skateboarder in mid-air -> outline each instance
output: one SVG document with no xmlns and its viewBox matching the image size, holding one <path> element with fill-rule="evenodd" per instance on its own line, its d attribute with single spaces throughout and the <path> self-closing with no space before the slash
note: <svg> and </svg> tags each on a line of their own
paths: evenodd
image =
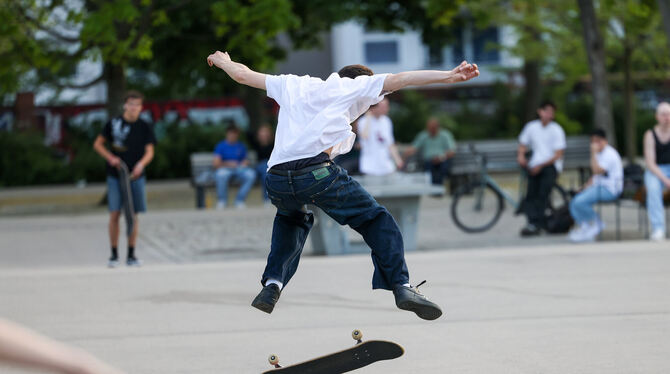
<svg viewBox="0 0 670 374">
<path fill-rule="evenodd" d="M 251 305 L 270 314 L 283 288 L 295 273 L 305 241 L 314 221 L 312 213 L 305 210 L 305 204 L 314 204 L 342 225 L 348 225 L 361 234 L 372 251 L 372 260 L 375 268 L 372 283 L 373 289 L 384 289 L 393 291 L 397 308 L 414 312 L 422 319 L 433 320 L 442 315 L 440 307 L 418 292 L 417 287 L 410 286 L 408 269 L 404 257 L 403 239 L 396 223 L 390 213 L 342 169 L 330 160 L 351 150 L 355 137 L 350 124 L 371 106 L 381 101 L 385 95 L 405 87 L 441 83 L 454 83 L 466 81 L 479 76 L 478 65 L 464 62 L 451 71 L 413 71 L 394 74 L 375 74 L 367 67 L 360 65 L 348 65 L 324 80 L 307 76 L 283 75 L 268 75 L 256 72 L 242 64 L 232 61 L 227 53 L 218 51 L 207 57 L 207 63 L 223 70 L 238 83 L 264 90 L 280 105 L 274 148 L 268 163 L 269 170 L 265 181 L 269 197 L 277 209 L 271 241 L 271 249 L 261 281 L 263 288 Z"/>
</svg>

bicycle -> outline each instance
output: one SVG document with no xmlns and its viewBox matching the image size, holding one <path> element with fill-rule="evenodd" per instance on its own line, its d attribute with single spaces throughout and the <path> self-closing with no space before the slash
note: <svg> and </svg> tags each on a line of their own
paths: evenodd
<svg viewBox="0 0 670 374">
<path fill-rule="evenodd" d="M 516 216 L 522 212 L 525 195 L 527 176 L 525 169 L 523 169 L 520 177 L 519 198 L 516 200 L 501 188 L 498 184 L 488 173 L 486 165 L 487 161 L 487 156 L 476 151 L 473 145 L 470 145 L 470 150 L 479 168 L 476 179 L 459 187 L 454 193 L 451 205 L 451 215 L 454 222 L 460 229 L 468 233 L 484 232 L 494 226 L 501 216 L 505 206 L 505 200 L 514 207 Z M 555 182 L 550 193 L 549 205 L 548 209 L 552 212 L 559 208 L 568 204 L 568 193 L 559 185 Z"/>
</svg>

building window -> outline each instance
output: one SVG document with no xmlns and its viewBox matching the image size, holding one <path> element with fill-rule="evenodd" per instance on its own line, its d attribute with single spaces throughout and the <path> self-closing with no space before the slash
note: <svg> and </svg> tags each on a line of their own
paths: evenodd
<svg viewBox="0 0 670 374">
<path fill-rule="evenodd" d="M 474 30 L 473 41 L 474 57 L 474 61 L 485 63 L 494 63 L 499 62 L 499 52 L 497 47 L 495 44 L 499 44 L 498 32 L 498 28 L 494 27 L 491 27 L 483 30 Z"/>
<path fill-rule="evenodd" d="M 444 63 L 443 48 L 440 46 L 430 45 L 428 48 L 428 66 L 432 66 L 439 67 L 443 65 Z"/>
<path fill-rule="evenodd" d="M 452 62 L 455 64 L 459 64 L 466 59 L 465 56 L 463 38 L 463 32 L 461 28 L 455 30 L 454 37 L 454 42 L 452 46 Z"/>
<path fill-rule="evenodd" d="M 365 49 L 365 59 L 367 64 L 390 63 L 398 63 L 398 48 L 397 41 L 384 41 L 382 42 L 366 42 L 364 47 Z"/>
</svg>

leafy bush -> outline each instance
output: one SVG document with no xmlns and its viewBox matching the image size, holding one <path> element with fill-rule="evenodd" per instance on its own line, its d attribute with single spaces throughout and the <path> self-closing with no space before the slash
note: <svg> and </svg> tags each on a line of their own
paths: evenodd
<svg viewBox="0 0 670 374">
<path fill-rule="evenodd" d="M 197 152 L 212 152 L 217 143 L 224 139 L 226 126 L 211 123 L 204 125 L 181 125 L 175 122 L 166 125 L 162 130 L 165 134 L 163 138 L 158 140 L 155 150 L 154 160 L 147 168 L 147 175 L 151 178 L 181 178 L 190 177 L 190 154 Z"/>
<path fill-rule="evenodd" d="M 0 132 L 0 178 L 0 186 L 13 186 L 55 183 L 64 183 L 71 180 L 71 171 L 66 162 L 66 158 L 61 154 L 43 144 L 43 135 L 29 132 L 20 133 L 12 132 Z"/>
</svg>

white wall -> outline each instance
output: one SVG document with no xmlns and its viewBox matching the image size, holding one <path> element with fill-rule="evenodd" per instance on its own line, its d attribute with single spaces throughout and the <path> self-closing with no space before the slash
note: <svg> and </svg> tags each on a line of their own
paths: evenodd
<svg viewBox="0 0 670 374">
<path fill-rule="evenodd" d="M 428 47 L 422 44 L 419 32 L 411 30 L 401 33 L 366 32 L 364 27 L 358 23 L 351 21 L 334 26 L 331 35 L 333 70 L 337 71 L 343 66 L 351 64 L 364 64 L 377 73 L 394 73 L 407 70 L 428 69 L 450 69 L 455 66 L 451 47 L 445 47 L 443 51 L 443 64 L 439 66 L 430 66 L 428 58 Z M 479 64 L 481 75 L 478 79 L 465 83 L 477 85 L 492 83 L 497 79 L 507 78 L 495 68 L 502 67 L 517 67 L 521 65 L 521 60 L 504 51 L 499 51 L 499 62 L 495 64 Z M 365 54 L 365 42 L 396 41 L 398 50 L 398 63 L 366 63 Z M 474 62 L 474 53 L 472 37 L 472 27 L 466 27 L 463 31 L 463 46 L 465 57 L 469 62 Z M 516 37 L 510 29 L 504 27 L 499 30 L 499 40 L 501 44 L 509 46 L 516 43 Z"/>
</svg>

